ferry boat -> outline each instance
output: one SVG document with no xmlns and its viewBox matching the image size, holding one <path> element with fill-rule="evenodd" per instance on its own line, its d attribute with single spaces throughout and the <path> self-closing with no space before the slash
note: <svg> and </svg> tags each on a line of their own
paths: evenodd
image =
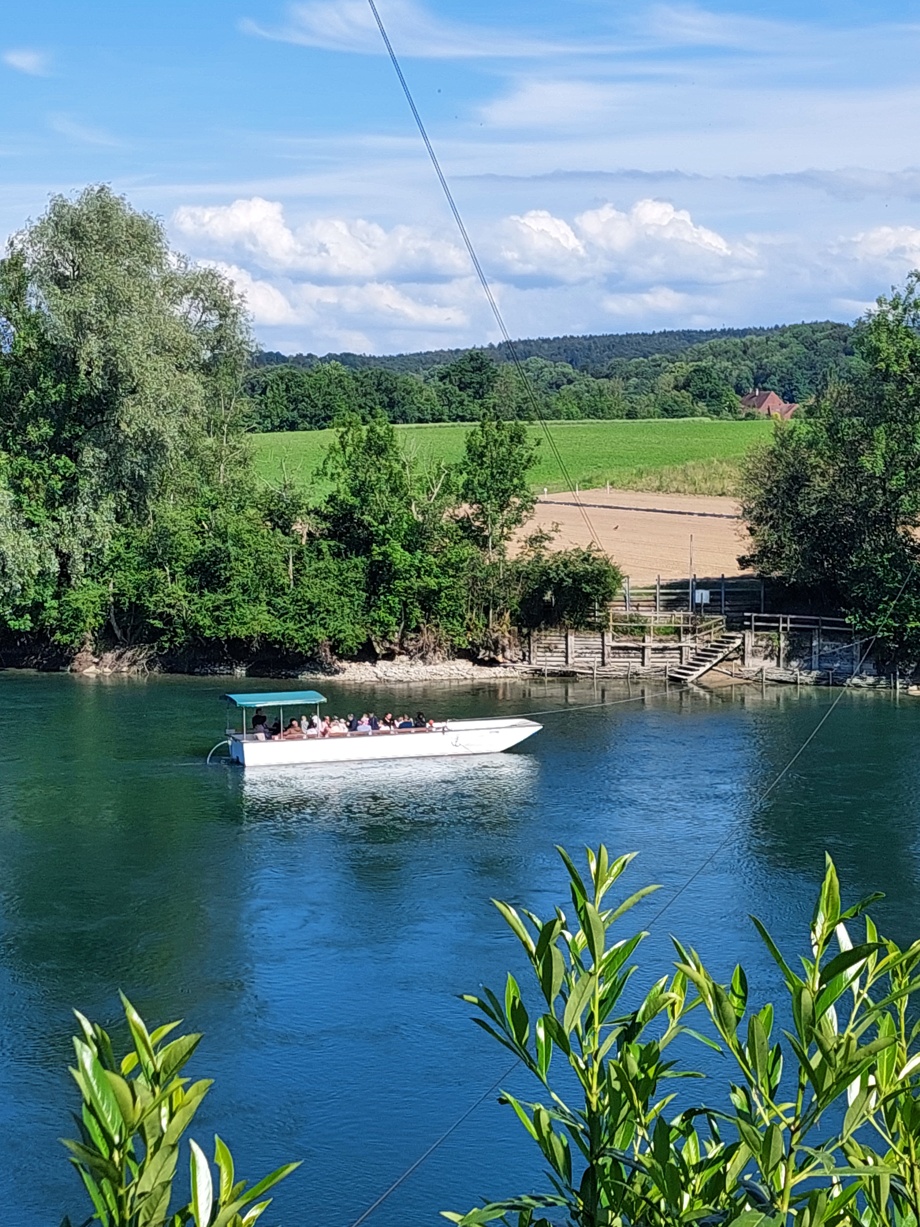
<svg viewBox="0 0 920 1227">
<path fill-rule="evenodd" d="M 315 690 L 223 695 L 231 707 L 241 712 L 242 729 L 228 727 L 226 731 L 231 761 L 245 767 L 266 766 L 319 765 L 347 762 L 476 755 L 505 751 L 541 730 L 542 725 L 523 717 L 491 718 L 434 722 L 423 728 L 399 729 L 382 728 L 371 732 L 339 732 L 300 738 L 266 737 L 247 728 L 248 714 L 260 710 L 278 710 L 281 728 L 285 728 L 284 709 L 298 715 L 313 706 L 317 712 L 326 699 Z"/>
</svg>

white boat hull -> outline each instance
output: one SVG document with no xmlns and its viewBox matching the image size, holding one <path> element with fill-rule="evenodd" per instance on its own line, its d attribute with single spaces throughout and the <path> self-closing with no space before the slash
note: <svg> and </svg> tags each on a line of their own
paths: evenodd
<svg viewBox="0 0 920 1227">
<path fill-rule="evenodd" d="M 450 721 L 431 730 L 426 729 L 339 734 L 321 737 L 261 740 L 252 735 L 235 734 L 230 741 L 230 756 L 232 761 L 246 767 L 312 765 L 360 761 L 387 761 L 401 759 L 475 755 L 505 751 L 543 728 L 540 724 L 522 717 L 493 719 Z"/>
</svg>

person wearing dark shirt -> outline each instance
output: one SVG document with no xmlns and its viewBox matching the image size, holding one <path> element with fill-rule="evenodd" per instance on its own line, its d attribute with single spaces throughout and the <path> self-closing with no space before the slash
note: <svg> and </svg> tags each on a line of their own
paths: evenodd
<svg viewBox="0 0 920 1227">
<path fill-rule="evenodd" d="M 414 727 L 423 729 L 427 727 L 427 722 L 423 712 L 418 711 L 414 721 Z"/>
<path fill-rule="evenodd" d="M 347 719 L 347 728 L 350 733 L 356 731 L 359 723 L 359 719 L 354 713 L 349 713 Z"/>
</svg>

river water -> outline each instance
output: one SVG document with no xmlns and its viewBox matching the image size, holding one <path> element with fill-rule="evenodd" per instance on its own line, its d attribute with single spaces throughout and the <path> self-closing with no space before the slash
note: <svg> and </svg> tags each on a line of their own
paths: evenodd
<svg viewBox="0 0 920 1227">
<path fill-rule="evenodd" d="M 920 755 L 920 702 L 879 694 L 849 694 L 763 805 L 759 797 L 816 725 L 834 696 L 826 690 L 737 688 L 711 694 L 543 681 L 489 687 L 431 686 L 410 699 L 434 715 L 508 714 L 570 708 L 545 717 L 545 731 L 508 754 L 485 758 L 335 771 L 243 772 L 202 762 L 223 727 L 220 681 L 168 678 L 104 680 L 5 672 L 0 709 L 0 1178 L 19 1227 L 57 1227 L 64 1212 L 85 1216 L 83 1193 L 56 1138 L 69 1133 L 71 1008 L 116 1026 L 121 987 L 152 1024 L 180 1017 L 205 1035 L 192 1072 L 217 1080 L 192 1133 L 206 1144 L 216 1128 L 232 1146 L 240 1173 L 256 1177 L 287 1159 L 304 1159 L 264 1221 L 290 1227 L 346 1227 L 508 1068 L 509 1057 L 474 1025 L 457 995 L 485 983 L 498 987 L 521 959 L 489 900 L 496 896 L 546 911 L 566 899 L 555 843 L 578 853 L 588 843 L 639 853 L 628 884 L 661 883 L 663 891 L 639 910 L 649 919 L 672 899 L 642 950 L 642 976 L 664 974 L 671 959 L 669 932 L 693 944 L 721 974 L 742 959 L 756 996 L 776 990 L 776 979 L 747 918 L 755 912 L 791 951 L 801 950 L 826 849 L 836 858 L 846 898 L 878 889 L 888 896 L 874 911 L 887 933 L 905 940 L 920 932 L 915 904 L 920 870 L 916 820 Z M 489 1097 L 367 1221 L 379 1227 L 439 1222 L 437 1212 L 536 1187 L 540 1171 L 512 1114 Z M 329 683 L 330 711 L 406 704 L 405 692 L 348 691 Z M 506 1084 L 526 1096 L 530 1088 L 518 1072 Z M 724 847 L 688 886 L 686 881 L 724 840 Z M 251 680 L 234 688 L 273 688 Z"/>
</svg>

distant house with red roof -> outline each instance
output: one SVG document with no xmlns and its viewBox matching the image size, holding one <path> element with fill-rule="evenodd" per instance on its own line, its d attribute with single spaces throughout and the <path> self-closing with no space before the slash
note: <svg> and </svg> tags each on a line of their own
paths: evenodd
<svg viewBox="0 0 920 1227">
<path fill-rule="evenodd" d="M 759 389 L 744 396 L 741 401 L 742 407 L 753 410 L 765 416 L 787 420 L 792 416 L 799 407 L 797 403 L 788 403 L 784 401 L 774 391 L 763 391 Z"/>
</svg>

